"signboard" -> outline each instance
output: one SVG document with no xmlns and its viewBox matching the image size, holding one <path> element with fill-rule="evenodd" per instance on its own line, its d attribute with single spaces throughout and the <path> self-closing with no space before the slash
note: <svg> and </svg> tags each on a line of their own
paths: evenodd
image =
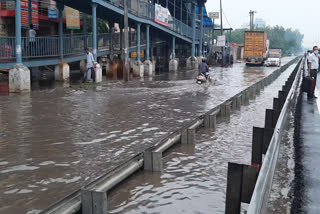
<svg viewBox="0 0 320 214">
<path fill-rule="evenodd" d="M 58 17 L 58 12 L 57 8 L 52 9 L 48 8 L 48 18 L 51 19 L 57 19 Z"/>
<path fill-rule="evenodd" d="M 65 11 L 66 17 L 66 21 L 67 29 L 80 29 L 80 15 L 79 11 L 68 7 L 67 6 Z"/>
<path fill-rule="evenodd" d="M 210 18 L 215 19 L 219 19 L 219 12 L 209 12 L 208 15 Z"/>
<path fill-rule="evenodd" d="M 28 0 L 21 0 L 21 23 L 22 27 L 30 28 L 29 27 L 28 10 Z M 39 3 L 36 1 L 32 1 L 31 4 L 32 24 L 34 25 L 34 29 L 38 29 L 39 27 Z"/>
<path fill-rule="evenodd" d="M 162 5 L 156 4 L 155 5 L 155 22 L 168 27 L 168 9 L 161 6 Z"/>
<path fill-rule="evenodd" d="M 28 19 L 28 0 L 21 0 L 21 23 L 22 27 L 27 27 L 29 26 Z"/>
<path fill-rule="evenodd" d="M 217 46 L 220 47 L 225 47 L 226 43 L 226 39 L 225 35 L 221 35 L 223 36 L 218 36 Z"/>
<path fill-rule="evenodd" d="M 33 1 L 31 2 L 32 10 L 32 24 L 34 25 L 34 29 L 39 29 L 39 3 L 37 1 Z"/>
<path fill-rule="evenodd" d="M 132 52 L 131 54 L 131 58 L 136 58 L 137 56 L 137 52 Z M 140 53 L 140 57 L 142 57 L 143 59 L 144 55 L 144 50 L 141 50 Z"/>
</svg>

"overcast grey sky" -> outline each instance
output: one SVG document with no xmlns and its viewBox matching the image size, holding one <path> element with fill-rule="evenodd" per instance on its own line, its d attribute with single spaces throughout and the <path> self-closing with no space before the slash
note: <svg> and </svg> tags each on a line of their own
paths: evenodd
<svg viewBox="0 0 320 214">
<path fill-rule="evenodd" d="M 256 18 L 263 18 L 266 22 L 268 26 L 281 25 L 287 28 L 299 29 L 304 35 L 304 46 L 309 47 L 313 46 L 315 44 L 320 46 L 320 0 L 305 0 L 303 1 L 293 0 L 227 0 L 222 0 L 223 8 L 225 14 L 230 23 L 231 27 L 238 28 L 245 23 L 249 23 L 249 13 L 250 9 L 257 11 Z M 206 6 L 208 12 L 214 12 L 219 11 L 220 5 L 220 0 L 207 0 Z M 224 26 L 229 27 L 224 16 Z M 215 23 L 221 23 L 218 19 Z"/>
</svg>

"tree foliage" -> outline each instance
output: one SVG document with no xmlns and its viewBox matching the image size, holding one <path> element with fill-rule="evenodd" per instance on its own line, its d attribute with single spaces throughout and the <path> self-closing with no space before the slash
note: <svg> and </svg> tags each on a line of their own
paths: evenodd
<svg viewBox="0 0 320 214">
<path fill-rule="evenodd" d="M 302 42 L 304 37 L 305 36 L 298 31 L 300 30 L 294 30 L 290 28 L 286 29 L 284 27 L 280 26 L 273 26 L 275 27 L 267 26 L 269 27 L 258 29 L 255 30 L 260 31 L 265 31 L 267 34 L 268 38 L 270 42 L 270 49 L 282 49 L 283 54 L 287 55 L 289 54 L 293 54 L 301 52 L 303 50 L 302 46 Z M 232 30 L 231 38 L 229 33 L 226 33 L 227 41 L 237 43 L 244 43 L 244 32 L 248 29 L 237 29 L 233 31 Z"/>
</svg>

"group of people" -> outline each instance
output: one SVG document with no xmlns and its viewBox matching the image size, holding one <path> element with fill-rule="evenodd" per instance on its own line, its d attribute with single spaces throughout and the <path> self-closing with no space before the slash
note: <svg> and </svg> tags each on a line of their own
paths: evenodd
<svg viewBox="0 0 320 214">
<path fill-rule="evenodd" d="M 314 93 L 316 87 L 317 79 L 317 75 L 319 71 L 320 65 L 320 56 L 318 48 L 318 46 L 314 46 L 312 51 L 308 51 L 306 57 L 308 68 L 308 76 L 312 78 L 313 82 L 312 88 L 310 92 L 308 92 L 308 99 L 315 99 L 317 98 Z"/>
<path fill-rule="evenodd" d="M 223 56 L 222 52 L 214 52 L 213 55 L 213 64 L 216 65 L 232 65 L 234 61 L 232 55 L 227 53 Z"/>
</svg>

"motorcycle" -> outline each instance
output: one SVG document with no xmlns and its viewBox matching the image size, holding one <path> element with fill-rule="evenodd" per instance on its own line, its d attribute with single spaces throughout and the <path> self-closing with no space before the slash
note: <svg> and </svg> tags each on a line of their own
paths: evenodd
<svg viewBox="0 0 320 214">
<path fill-rule="evenodd" d="M 205 73 L 207 74 L 200 73 L 197 77 L 196 83 L 197 82 L 199 84 L 205 83 L 206 82 L 210 80 L 210 77 L 208 72 Z"/>
</svg>

